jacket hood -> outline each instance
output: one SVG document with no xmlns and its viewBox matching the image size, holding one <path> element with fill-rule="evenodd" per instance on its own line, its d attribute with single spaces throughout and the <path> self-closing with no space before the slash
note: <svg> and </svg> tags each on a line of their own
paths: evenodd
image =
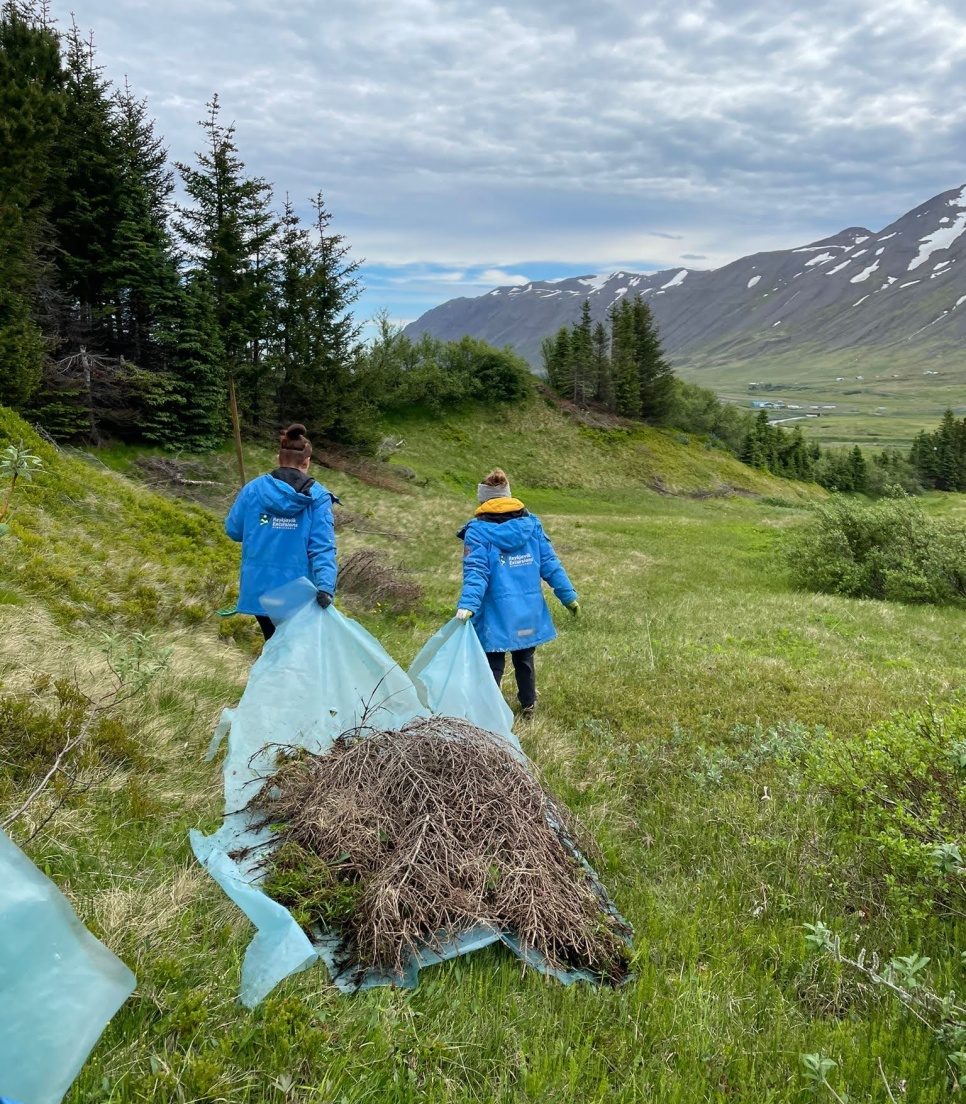
<svg viewBox="0 0 966 1104">
<path fill-rule="evenodd" d="M 510 519 L 500 524 L 494 524 L 475 519 L 468 523 L 463 532 L 471 528 L 475 536 L 480 537 L 503 552 L 511 552 L 526 544 L 533 535 L 539 520 L 530 514 L 526 516 Z"/>
<path fill-rule="evenodd" d="M 260 477 L 253 483 L 259 507 L 266 512 L 283 517 L 297 517 L 325 494 L 334 499 L 321 484 L 313 483 L 307 494 L 299 492 L 293 487 L 269 474 Z"/>
<path fill-rule="evenodd" d="M 489 500 L 481 504 L 475 512 L 474 516 L 479 517 L 491 516 L 497 518 L 510 513 L 525 512 L 524 504 L 518 499 L 507 496 Z"/>
</svg>

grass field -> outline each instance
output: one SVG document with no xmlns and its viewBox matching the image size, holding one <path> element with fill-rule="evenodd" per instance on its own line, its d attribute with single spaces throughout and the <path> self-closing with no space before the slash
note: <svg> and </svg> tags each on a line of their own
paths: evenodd
<svg viewBox="0 0 966 1104">
<path fill-rule="evenodd" d="M 214 829 L 220 810 L 220 774 L 202 759 L 217 714 L 238 699 L 258 644 L 249 618 L 218 622 L 210 613 L 229 599 L 237 559 L 214 514 L 138 489 L 118 473 L 45 451 L 49 471 L 23 497 L 12 538 L 0 542 L 0 665 L 6 694 L 24 689 L 38 672 L 75 673 L 88 686 L 103 678 L 99 633 L 148 628 L 173 649 L 169 668 L 126 717 L 147 759 L 57 815 L 27 850 L 70 896 L 83 920 L 136 971 L 139 987 L 109 1027 L 70 1095 L 70 1102 L 194 1102 L 531 1101 L 794 1102 L 813 1098 L 801 1056 L 819 1054 L 836 1060 L 830 1088 L 853 1101 L 947 1101 L 950 1097 L 947 1062 L 931 1034 L 884 994 L 861 986 L 838 965 L 808 955 L 802 925 L 821 919 L 851 946 L 930 956 L 929 979 L 940 992 L 962 981 L 960 916 L 911 918 L 858 900 L 828 871 L 839 847 L 826 800 L 789 767 L 788 750 L 819 738 L 818 725 L 848 740 L 897 711 L 953 705 L 966 683 L 962 612 L 815 596 L 791 591 L 779 551 L 784 534 L 806 521 L 815 492 L 750 472 L 721 454 L 652 430 L 628 436 L 578 429 L 542 403 L 519 412 L 469 410 L 438 421 L 417 415 L 386 427 L 406 440 L 393 465 L 410 469 L 395 490 L 379 489 L 339 470 L 318 473 L 351 511 L 382 534 L 340 530 L 340 555 L 371 545 L 416 573 L 426 597 L 413 615 L 366 612 L 358 616 L 403 665 L 454 611 L 462 563 L 455 531 L 473 509 L 475 483 L 494 464 L 506 467 L 515 493 L 541 516 L 581 596 L 579 620 L 556 608 L 559 640 L 538 650 L 539 715 L 521 737 L 550 784 L 594 832 L 604 853 L 603 878 L 636 931 L 636 980 L 619 990 L 558 986 L 522 970 L 511 956 L 492 949 L 426 972 L 417 991 L 338 996 L 320 966 L 285 982 L 253 1013 L 236 1004 L 241 959 L 252 930 L 190 856 L 188 828 Z M 224 485 L 199 491 L 219 511 L 230 498 L 230 457 L 216 455 L 198 468 Z M 929 506 L 939 512 L 963 511 L 962 499 L 937 496 Z M 127 471 L 132 456 L 116 449 L 101 461 Z M 271 455 L 250 450 L 252 470 L 267 470 Z M 729 487 L 760 497 L 710 497 Z"/>
</svg>

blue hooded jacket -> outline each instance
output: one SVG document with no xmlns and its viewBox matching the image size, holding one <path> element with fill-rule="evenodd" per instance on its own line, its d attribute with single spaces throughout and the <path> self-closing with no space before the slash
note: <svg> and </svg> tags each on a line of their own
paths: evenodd
<svg viewBox="0 0 966 1104">
<path fill-rule="evenodd" d="M 259 600 L 262 595 L 303 576 L 310 577 L 319 590 L 335 593 L 337 572 L 332 504 L 339 500 L 323 486 L 294 469 L 279 469 L 285 479 L 267 474 L 252 480 L 239 493 L 225 522 L 226 533 L 232 540 L 243 543 L 238 612 L 265 615 Z"/>
<path fill-rule="evenodd" d="M 577 595 L 537 517 L 528 513 L 518 500 L 502 498 L 487 502 L 457 535 L 464 541 L 463 584 L 458 606 L 473 613 L 472 622 L 485 652 L 502 652 L 524 649 L 554 640 L 556 633 L 540 582 L 547 581 L 562 604 L 568 605 L 577 600 Z"/>
</svg>

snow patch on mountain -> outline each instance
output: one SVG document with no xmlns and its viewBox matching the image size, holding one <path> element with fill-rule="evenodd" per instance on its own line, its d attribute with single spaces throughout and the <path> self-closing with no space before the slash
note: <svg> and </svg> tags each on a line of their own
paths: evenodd
<svg viewBox="0 0 966 1104">
<path fill-rule="evenodd" d="M 747 286 L 749 289 L 754 287 L 759 283 L 761 279 L 760 275 L 753 276 L 748 282 Z"/>
<path fill-rule="evenodd" d="M 662 290 L 667 289 L 681 285 L 688 274 L 689 270 L 685 269 L 681 269 L 668 283 L 662 285 Z"/>
<path fill-rule="evenodd" d="M 850 283 L 856 283 L 863 282 L 869 278 L 873 272 L 877 270 L 879 266 L 879 261 L 875 260 L 872 265 L 865 269 L 861 272 L 851 278 Z"/>
<path fill-rule="evenodd" d="M 601 290 L 607 283 L 611 277 L 599 274 L 588 278 L 582 278 L 578 281 L 583 285 L 588 286 L 592 293 Z"/>
<path fill-rule="evenodd" d="M 908 270 L 912 271 L 922 265 L 935 251 L 948 249 L 966 229 L 966 210 L 962 210 L 950 226 L 940 228 L 932 234 L 920 240 L 920 247 L 918 255 L 909 263 Z"/>
</svg>

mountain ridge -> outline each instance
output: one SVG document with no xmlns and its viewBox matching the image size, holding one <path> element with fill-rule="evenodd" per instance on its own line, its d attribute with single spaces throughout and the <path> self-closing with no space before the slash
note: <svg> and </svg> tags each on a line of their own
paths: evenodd
<svg viewBox="0 0 966 1104">
<path fill-rule="evenodd" d="M 624 272 L 531 282 L 522 287 L 500 286 L 478 296 L 452 299 L 432 309 L 405 328 L 411 338 L 426 333 L 449 340 L 469 334 L 500 346 L 510 344 L 535 367 L 539 367 L 542 338 L 577 319 L 585 297 L 590 302 L 593 319 L 602 321 L 613 304 L 627 294 L 641 294 L 652 306 L 667 354 L 679 369 L 714 367 L 725 361 L 752 361 L 801 348 L 813 356 L 855 350 L 904 350 L 918 356 L 953 351 L 966 335 L 966 187 L 960 186 L 934 196 L 876 232 L 856 225 L 802 246 L 747 255 L 716 269 L 671 268 L 648 273 Z"/>
</svg>

